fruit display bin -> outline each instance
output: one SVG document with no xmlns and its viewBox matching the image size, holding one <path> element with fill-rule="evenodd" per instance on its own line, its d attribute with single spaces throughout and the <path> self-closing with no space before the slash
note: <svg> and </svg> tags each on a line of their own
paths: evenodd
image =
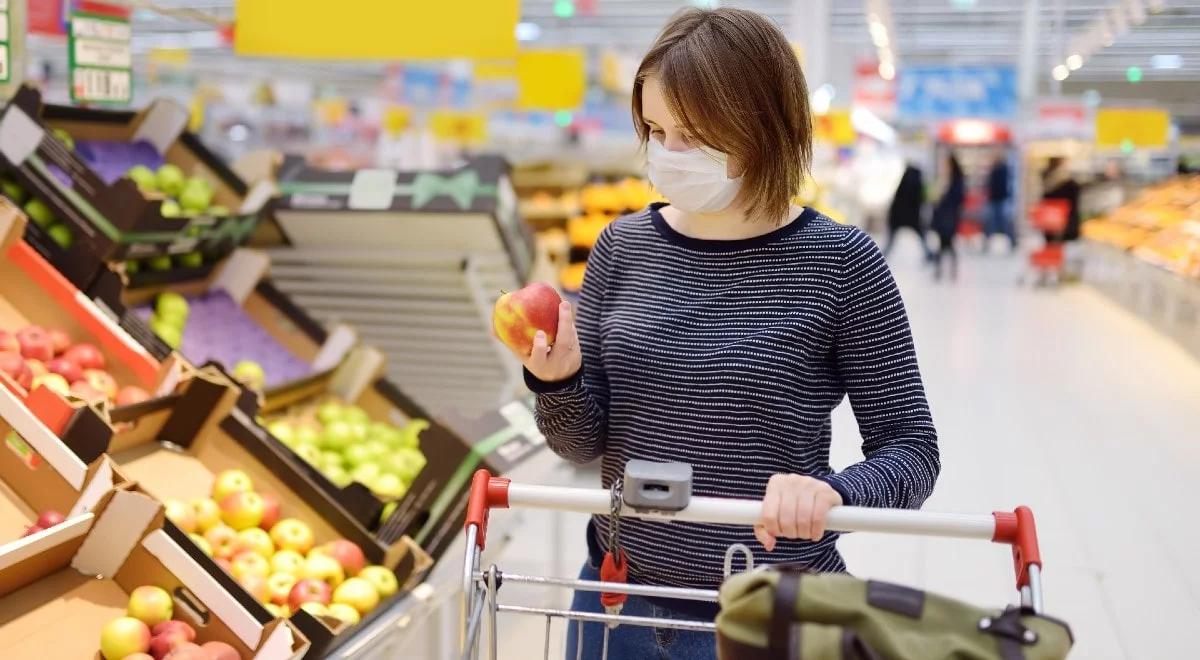
<svg viewBox="0 0 1200 660">
<path fill-rule="evenodd" d="M 62 433 L 66 440 L 60 438 L 42 423 L 34 413 L 7 390 L 0 388 L 0 522 L 0 544 L 58 524 L 65 518 L 92 510 L 107 491 L 128 483 L 108 457 L 102 455 L 87 464 L 74 454 L 67 444 L 86 444 L 108 427 L 92 408 L 79 408 Z"/>
<path fill-rule="evenodd" d="M 269 266 L 267 257 L 257 250 L 237 249 L 204 278 L 135 287 L 127 285 L 118 271 L 108 270 L 97 277 L 88 295 L 134 336 L 143 339 L 148 350 L 165 351 L 174 343 L 182 357 L 194 365 L 216 362 L 232 372 L 240 361 L 252 361 L 262 368 L 264 380 L 258 387 L 267 393 L 299 387 L 318 380 L 337 365 L 358 339 L 351 327 L 339 324 L 328 333 L 285 295 L 278 291 L 266 276 Z M 155 322 L 162 295 L 172 293 L 186 320 L 165 328 Z M 175 337 L 163 336 L 178 331 Z"/>
<path fill-rule="evenodd" d="M 93 511 L 77 514 L 56 526 L 0 546 L 0 638 L 5 657 L 19 660 L 51 657 L 98 658 L 102 633 L 107 623 L 126 614 L 131 592 L 144 585 L 154 585 L 170 593 L 173 619 L 187 622 L 196 633 L 196 642 L 224 642 L 242 659 L 281 660 L 303 657 L 310 645 L 303 635 L 287 621 L 275 619 L 239 588 L 228 589 L 229 581 L 212 560 L 202 554 L 180 531 L 164 521 L 161 504 L 140 491 L 121 489 L 109 491 Z"/>
<path fill-rule="evenodd" d="M 135 386 L 151 393 L 172 380 L 179 362 L 168 354 L 160 361 L 119 327 L 35 250 L 20 238 L 25 219 L 7 200 L 0 200 L 0 248 L 4 258 L 0 260 L 0 331 L 11 336 L 34 324 L 48 331 L 28 338 L 18 349 L 22 359 L 20 364 L 5 365 L 9 370 L 0 369 L 0 383 L 25 401 L 38 390 L 53 390 L 37 411 L 43 421 L 56 433 L 72 417 L 77 404 L 67 400 L 60 382 L 35 385 L 34 368 L 46 368 L 51 360 L 36 359 L 54 355 L 56 348 L 36 345 L 50 341 L 52 332 L 59 332 L 67 340 L 87 344 L 89 367 L 103 363 L 95 377 L 103 380 L 102 387 Z M 0 348 L 0 354 L 14 354 L 12 345 Z"/>
<path fill-rule="evenodd" d="M 341 538 L 358 545 L 366 562 L 390 568 L 396 579 L 397 593 L 391 598 L 401 598 L 431 566 L 432 560 L 406 537 L 387 544 L 376 539 L 347 512 L 337 498 L 321 488 L 254 420 L 256 398 L 235 385 L 213 366 L 203 368 L 193 379 L 181 385 L 178 393 L 114 411 L 113 422 L 133 426 L 115 434 L 105 448 L 119 468 L 149 493 L 165 500 L 190 500 L 209 497 L 221 472 L 237 470 L 245 474 L 257 491 L 277 499 L 282 517 L 300 520 L 315 545 Z M 301 611 L 290 612 L 290 619 L 310 641 L 314 658 L 349 626 Z M 364 622 L 388 607 L 386 600 L 364 617 Z"/>
<path fill-rule="evenodd" d="M 9 175 L 33 198 L 41 201 L 74 238 L 66 255 L 37 228 L 30 232 L 79 286 L 86 286 L 89 273 L 62 258 L 72 255 L 92 255 L 90 262 L 150 258 L 197 253 L 204 262 L 221 257 L 246 240 L 254 230 L 273 189 L 267 181 L 251 187 L 186 129 L 187 112 L 175 102 L 160 99 L 141 112 L 103 110 L 46 104 L 37 90 L 22 86 L 0 117 L 0 157 Z M 164 196 L 143 192 L 125 172 L 135 165 L 154 167 L 164 164 L 176 165 L 187 176 L 200 178 L 211 187 L 213 203 L 227 210 L 229 215 L 214 215 L 210 212 L 189 216 L 170 208 L 164 215 Z M 66 143 L 61 135 L 69 136 L 74 145 Z"/>
<path fill-rule="evenodd" d="M 274 200 L 262 234 L 277 233 L 281 247 L 271 248 L 272 277 L 278 287 L 321 322 L 337 320 L 353 324 L 363 339 L 384 351 L 388 359 L 388 376 L 427 409 L 437 412 L 456 407 L 476 409 L 497 404 L 521 384 L 517 361 L 490 341 L 490 308 L 502 290 L 516 290 L 529 275 L 533 242 L 528 228 L 519 218 L 506 162 L 498 157 L 476 157 L 457 169 L 436 171 L 367 170 L 352 172 L 330 172 L 314 168 L 297 159 L 286 159 L 277 174 L 281 195 Z"/>
</svg>

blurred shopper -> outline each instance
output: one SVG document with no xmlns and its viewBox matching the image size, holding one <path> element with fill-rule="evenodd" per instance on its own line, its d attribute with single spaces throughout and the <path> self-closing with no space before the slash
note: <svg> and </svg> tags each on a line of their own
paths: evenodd
<svg viewBox="0 0 1200 660">
<path fill-rule="evenodd" d="M 1046 235 L 1047 242 L 1063 241 L 1068 242 L 1076 241 L 1080 234 L 1080 220 L 1079 203 L 1081 187 L 1071 172 L 1069 162 L 1066 158 L 1057 156 L 1049 159 L 1048 165 L 1042 177 L 1042 199 L 1057 199 L 1066 200 L 1070 206 L 1067 226 L 1061 237 Z"/>
<path fill-rule="evenodd" d="M 932 227 L 938 238 L 939 244 L 935 259 L 935 279 L 941 279 L 944 261 L 948 259 L 951 263 L 951 279 L 957 278 L 958 270 L 958 256 L 954 246 L 954 240 L 959 228 L 966 193 L 964 173 L 956 156 L 949 151 L 943 169 L 944 180 L 939 198 L 933 210 Z"/>
<path fill-rule="evenodd" d="M 913 230 L 918 237 L 927 260 L 932 261 L 934 256 L 927 242 L 923 225 L 922 214 L 925 198 L 925 188 L 923 172 L 914 164 L 908 163 L 905 168 L 888 211 L 888 239 L 883 253 L 889 255 L 893 247 L 897 233 L 902 229 L 907 228 Z"/>
<path fill-rule="evenodd" d="M 725 550 L 737 542 L 753 548 L 755 563 L 795 562 L 814 571 L 846 571 L 834 534 L 826 530 L 826 513 L 836 505 L 917 508 L 929 496 L 940 469 L 939 452 L 902 299 L 882 254 L 869 235 L 790 202 L 807 174 L 812 154 L 812 126 L 806 84 L 792 47 L 773 22 L 750 11 L 684 9 L 669 22 L 638 68 L 631 97 L 635 128 L 648 153 L 649 178 L 669 201 L 618 219 L 604 229 L 589 258 L 576 320 L 570 304 L 561 304 L 554 346 L 538 331 L 530 353 L 518 355 L 526 367 L 526 384 L 538 394 L 536 419 L 552 450 L 577 464 L 602 459 L 602 485 L 611 488 L 630 459 L 685 462 L 693 468 L 693 495 L 764 500 L 756 528 L 683 522 L 669 525 L 623 518 L 614 547 L 609 516 L 594 516 L 587 530 L 589 556 L 580 578 L 598 580 L 606 553 L 619 552 L 634 583 L 714 589 L 721 583 Z M 716 653 L 713 634 L 623 625 L 607 631 L 609 658 L 712 659 Z M 835 473 L 829 463 L 831 413 L 848 394 L 862 433 L 864 460 Z M 717 612 L 713 603 L 629 596 L 622 614 L 711 621 Z M 567 655 L 572 659 L 581 633 L 584 658 L 598 658 L 606 631 L 601 623 L 568 626 Z M 577 590 L 572 609 L 603 612 L 598 593 Z"/>
<path fill-rule="evenodd" d="M 1017 244 L 1015 225 L 1011 211 L 1011 173 L 1007 157 L 1003 150 L 998 150 L 988 176 L 988 209 L 985 226 L 985 251 L 993 235 L 1002 233 L 1009 239 L 1011 251 L 1015 251 Z"/>
</svg>

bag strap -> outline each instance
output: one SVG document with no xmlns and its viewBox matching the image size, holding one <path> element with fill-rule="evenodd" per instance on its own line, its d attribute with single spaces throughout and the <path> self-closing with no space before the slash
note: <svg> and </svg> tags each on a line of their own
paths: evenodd
<svg viewBox="0 0 1200 660">
<path fill-rule="evenodd" d="M 801 570 L 780 570 L 774 594 L 772 614 L 768 634 L 768 657 L 783 660 L 794 660 L 788 656 L 794 644 L 798 647 L 797 631 L 793 632 L 794 613 L 800 590 Z"/>
</svg>

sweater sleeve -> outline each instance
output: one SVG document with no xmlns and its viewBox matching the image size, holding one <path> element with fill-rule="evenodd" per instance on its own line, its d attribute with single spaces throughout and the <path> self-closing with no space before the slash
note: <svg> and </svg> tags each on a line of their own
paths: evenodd
<svg viewBox="0 0 1200 660">
<path fill-rule="evenodd" d="M 583 368 L 575 376 L 559 382 L 544 382 L 526 371 L 525 380 L 528 387 L 537 394 L 535 418 L 552 451 L 566 459 L 578 463 L 587 463 L 603 454 L 607 437 L 608 380 L 600 358 L 600 322 L 602 306 L 606 295 L 613 252 L 612 224 L 601 233 L 588 259 L 580 299 L 576 309 L 576 324 L 582 355 Z"/>
<path fill-rule="evenodd" d="M 839 314 L 835 342 L 835 357 L 838 373 L 849 398 L 862 435 L 864 459 L 825 479 L 841 494 L 845 505 L 917 509 L 931 493 L 941 467 L 937 439 L 920 375 L 907 315 L 896 283 L 882 255 L 872 238 L 854 229 L 847 242 L 839 294 Z"/>
</svg>

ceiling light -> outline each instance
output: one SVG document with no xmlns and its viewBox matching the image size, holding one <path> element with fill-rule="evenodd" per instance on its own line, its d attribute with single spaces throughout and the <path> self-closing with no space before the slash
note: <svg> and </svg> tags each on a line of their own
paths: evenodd
<svg viewBox="0 0 1200 660">
<path fill-rule="evenodd" d="M 881 61 L 878 68 L 878 72 L 881 78 L 889 81 L 894 79 L 895 75 L 895 66 L 889 61 Z"/>
<path fill-rule="evenodd" d="M 974 7 L 977 1 L 973 0 L 953 0 L 953 4 L 956 8 L 963 9 L 969 9 Z"/>
<path fill-rule="evenodd" d="M 1182 56 L 1177 54 L 1159 54 L 1151 57 L 1151 66 L 1155 69 L 1181 69 L 1183 64 Z"/>
<path fill-rule="evenodd" d="M 869 31 L 874 44 L 878 47 L 884 47 L 888 45 L 888 32 L 885 26 L 881 23 L 876 21 L 869 24 Z"/>
<path fill-rule="evenodd" d="M 810 101 L 814 113 L 820 115 L 827 113 L 829 109 L 836 92 L 834 87 L 828 83 L 820 86 L 812 93 Z"/>
<path fill-rule="evenodd" d="M 1061 63 L 1053 68 L 1052 73 L 1054 80 L 1059 81 L 1065 80 L 1069 75 L 1069 68 Z"/>
<path fill-rule="evenodd" d="M 1083 59 L 1081 55 L 1076 53 L 1066 57 L 1066 64 L 1069 70 L 1074 71 L 1082 67 L 1083 63 Z"/>
<path fill-rule="evenodd" d="M 540 38 L 542 30 L 537 23 L 527 22 L 519 22 L 516 26 L 516 37 L 518 41 L 523 42 L 535 41 Z"/>
</svg>

